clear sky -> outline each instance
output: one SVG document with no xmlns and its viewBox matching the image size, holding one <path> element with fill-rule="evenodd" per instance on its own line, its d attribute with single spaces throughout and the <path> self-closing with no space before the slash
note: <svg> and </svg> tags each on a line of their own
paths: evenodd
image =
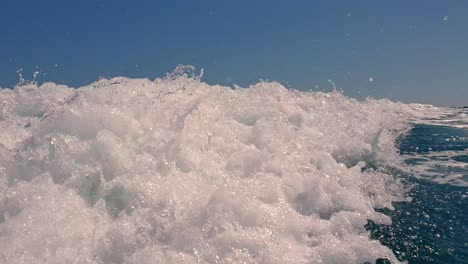
<svg viewBox="0 0 468 264">
<path fill-rule="evenodd" d="M 0 9 L 0 87 L 13 87 L 18 81 L 17 69 L 23 68 L 24 77 L 29 79 L 38 66 L 40 80 L 61 83 L 76 87 L 95 81 L 100 77 L 160 77 L 171 71 L 179 64 L 189 64 L 206 70 L 204 80 L 210 84 L 239 85 L 244 86 L 255 83 L 260 79 L 278 81 L 289 87 L 305 90 L 331 90 L 330 79 L 348 95 L 361 99 L 370 96 L 408 102 L 418 102 L 439 105 L 468 105 L 468 1 L 443 0 L 341 1 L 284 1 L 275 0 L 265 1 L 223 0 L 165 1 L 84 0 L 80 1 L 58 0 L 3 0 Z"/>
</svg>

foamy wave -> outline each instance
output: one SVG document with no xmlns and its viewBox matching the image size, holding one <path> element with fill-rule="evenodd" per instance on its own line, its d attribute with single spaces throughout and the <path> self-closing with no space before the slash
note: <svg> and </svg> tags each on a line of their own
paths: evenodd
<svg viewBox="0 0 468 264">
<path fill-rule="evenodd" d="M 419 104 L 409 104 L 405 105 L 402 105 L 406 112 L 411 116 L 410 121 L 415 122 L 413 123 L 432 125 L 450 126 L 458 128 L 468 128 L 468 108 L 464 107 L 465 108 L 443 107 L 436 107 L 431 105 Z"/>
<path fill-rule="evenodd" d="M 246 89 L 211 86 L 184 74 L 155 80 L 118 78 L 102 80 L 77 90 L 47 82 L 41 86 L 29 85 L 0 90 L 0 262 L 5 263 L 198 263 L 362 263 L 384 257 L 398 263 L 390 249 L 371 239 L 364 227 L 368 219 L 389 224 L 389 218 L 376 212 L 377 207 L 392 207 L 391 203 L 402 199 L 402 185 L 391 176 L 371 169 L 363 171 L 363 167 L 373 167 L 398 163 L 400 159 L 394 144 L 397 136 L 407 129 L 406 118 L 387 100 L 359 102 L 337 93 L 307 93 L 288 90 L 277 83 L 259 83 Z"/>
</svg>

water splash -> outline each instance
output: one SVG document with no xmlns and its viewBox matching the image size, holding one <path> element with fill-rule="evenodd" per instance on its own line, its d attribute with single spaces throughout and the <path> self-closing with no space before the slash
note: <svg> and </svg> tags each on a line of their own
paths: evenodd
<svg viewBox="0 0 468 264">
<path fill-rule="evenodd" d="M 100 80 L 90 85 L 76 89 L 50 83 L 43 84 L 39 89 L 34 85 L 1 90 L 0 155 L 0 263 L 32 263 L 44 261 L 59 263 L 76 261 L 86 263 L 152 263 L 156 259 L 166 263 L 311 263 L 365 263 L 382 257 L 398 262 L 391 250 L 370 238 L 364 227 L 368 219 L 381 223 L 389 223 L 389 218 L 373 208 L 392 208 L 392 202 L 404 200 L 404 189 L 399 180 L 372 167 L 398 164 L 400 158 L 394 141 L 408 127 L 398 105 L 386 100 L 370 100 L 359 102 L 338 92 L 331 93 L 290 91 L 278 83 L 261 82 L 246 89 L 212 86 L 200 81 L 204 71 L 197 75 L 193 66 L 180 66 L 165 78 L 155 80 L 119 78 Z"/>
<path fill-rule="evenodd" d="M 168 79 L 174 80 L 181 77 L 190 78 L 200 81 L 202 78 L 204 74 L 204 70 L 203 68 L 201 69 L 199 74 L 196 73 L 196 69 L 194 66 L 190 65 L 185 65 L 179 64 L 173 71 L 173 72 L 167 74 L 166 77 Z"/>
<path fill-rule="evenodd" d="M 20 68 L 18 71 L 17 69 L 18 78 L 18 82 L 16 86 L 31 85 L 38 85 L 38 77 L 40 73 L 40 72 L 36 66 L 36 70 L 32 73 L 32 80 L 28 80 L 24 79 L 23 74 L 23 68 Z"/>
</svg>

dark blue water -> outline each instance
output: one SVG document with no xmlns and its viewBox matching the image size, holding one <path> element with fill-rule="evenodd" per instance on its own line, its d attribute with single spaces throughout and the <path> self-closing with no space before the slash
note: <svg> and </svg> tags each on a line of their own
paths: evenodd
<svg viewBox="0 0 468 264">
<path fill-rule="evenodd" d="M 416 175 L 411 175 L 397 170 L 391 171 L 395 176 L 404 178 L 408 185 L 412 187 L 409 195 L 413 201 L 394 204 L 395 210 L 380 210 L 392 218 L 392 226 L 378 225 L 369 220 L 366 228 L 370 231 L 373 238 L 392 249 L 398 258 L 409 263 L 468 263 L 468 186 L 468 166 L 468 129 L 445 126 L 423 125 L 415 125 L 409 134 L 402 138 L 400 146 L 401 154 L 407 157 L 406 161 L 409 166 L 427 166 L 427 174 L 423 171 Z M 448 180 L 452 174 L 460 175 L 456 181 Z M 443 164 L 455 164 L 459 166 L 446 166 Z"/>
</svg>

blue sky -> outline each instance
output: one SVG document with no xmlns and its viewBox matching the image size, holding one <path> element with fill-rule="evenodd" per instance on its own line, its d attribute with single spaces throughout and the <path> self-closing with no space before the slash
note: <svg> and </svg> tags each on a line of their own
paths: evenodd
<svg viewBox="0 0 468 264">
<path fill-rule="evenodd" d="M 160 77 L 171 71 L 179 64 L 188 64 L 205 69 L 204 81 L 213 84 L 238 85 L 245 86 L 256 82 L 260 79 L 278 81 L 289 87 L 305 90 L 332 90 L 328 80 L 332 80 L 347 95 L 360 99 L 369 96 L 407 102 L 418 102 L 439 105 L 468 105 L 468 1 L 403 0 L 381 1 L 372 0 L 362 1 L 242 1 L 144 1 L 102 0 L 88 1 L 48 0 L 40 1 L 4 0 L 0 9 L 0 87 L 13 87 L 18 81 L 17 69 L 23 68 L 24 78 L 29 78 L 38 67 L 40 81 L 51 81 L 77 87 L 104 77 L 124 76 L 129 77 Z"/>
</svg>

